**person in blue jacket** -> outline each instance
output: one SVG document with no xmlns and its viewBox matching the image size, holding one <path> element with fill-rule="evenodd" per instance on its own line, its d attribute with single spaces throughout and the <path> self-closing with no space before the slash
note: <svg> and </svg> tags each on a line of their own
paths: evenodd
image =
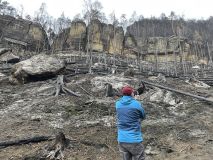
<svg viewBox="0 0 213 160">
<path fill-rule="evenodd" d="M 144 160 L 145 158 L 144 151 L 144 147 L 142 143 L 143 141 L 142 133 L 141 128 L 141 121 L 146 118 L 145 117 L 145 112 L 141 103 L 138 101 L 134 99 L 134 89 L 129 86 L 124 86 L 121 91 L 123 96 L 116 103 L 116 112 L 117 120 L 118 136 L 117 141 L 118 139 L 119 150 L 122 154 L 123 160 Z"/>
</svg>

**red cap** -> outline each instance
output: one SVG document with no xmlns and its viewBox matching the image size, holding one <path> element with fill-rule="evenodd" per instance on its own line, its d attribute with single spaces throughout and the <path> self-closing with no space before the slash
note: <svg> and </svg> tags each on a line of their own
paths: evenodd
<svg viewBox="0 0 213 160">
<path fill-rule="evenodd" d="M 126 86 L 122 88 L 122 91 L 121 91 L 123 95 L 131 96 L 131 95 L 133 92 L 134 91 L 132 87 L 128 86 Z"/>
</svg>

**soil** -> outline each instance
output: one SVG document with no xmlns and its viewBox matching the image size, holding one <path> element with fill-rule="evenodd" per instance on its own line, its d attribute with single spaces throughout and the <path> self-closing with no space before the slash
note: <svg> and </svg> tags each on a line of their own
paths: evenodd
<svg viewBox="0 0 213 160">
<path fill-rule="evenodd" d="M 81 98 L 62 94 L 57 97 L 50 95 L 54 89 L 54 80 L 39 81 L 15 86 L 8 84 L 0 84 L 0 141 L 6 141 L 36 136 L 36 135 L 53 136 L 61 130 L 70 142 L 63 152 L 65 160 L 117 160 L 121 159 L 117 145 L 116 134 L 117 134 L 114 103 L 117 99 L 114 97 L 104 97 L 105 93 L 104 84 L 94 81 L 101 80 L 100 76 L 96 75 L 83 74 L 77 76 L 69 77 L 67 87 L 71 90 L 81 94 Z M 212 150 L 213 152 L 213 104 L 202 101 L 178 94 L 171 93 L 171 100 L 175 99 L 176 104 L 172 105 L 163 100 L 157 101 L 150 101 L 150 97 L 157 92 L 156 88 L 150 88 L 147 92 L 136 99 L 141 101 L 148 117 L 142 123 L 142 127 L 146 156 L 146 160 L 209 160 L 213 159 Z M 45 141 L 47 142 L 34 143 L 8 147 L 0 149 L 0 160 L 17 160 L 42 159 L 47 152 L 46 148 L 51 145 L 54 141 Z M 204 95 L 212 95 L 213 91 L 212 87 L 209 89 L 197 89 L 181 80 L 167 78 L 166 85 L 177 89 L 181 89 L 193 93 Z M 116 78 L 135 87 L 138 81 L 145 77 L 141 77 L 122 79 L 119 74 Z M 108 78 L 113 77 L 109 74 Z M 106 80 L 106 76 L 102 78 Z"/>
</svg>

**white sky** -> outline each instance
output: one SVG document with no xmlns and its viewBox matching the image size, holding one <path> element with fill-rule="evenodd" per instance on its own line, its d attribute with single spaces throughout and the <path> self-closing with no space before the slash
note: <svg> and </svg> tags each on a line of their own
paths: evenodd
<svg viewBox="0 0 213 160">
<path fill-rule="evenodd" d="M 117 18 L 119 18 L 122 13 L 126 14 L 128 19 L 132 15 L 133 11 L 137 11 L 137 15 L 142 15 L 146 18 L 152 16 L 159 17 L 161 13 L 165 13 L 168 16 L 172 10 L 178 15 L 185 15 L 185 18 L 189 19 L 193 18 L 198 19 L 204 18 L 205 19 L 209 17 L 209 16 L 213 16 L 213 0 L 99 0 L 103 7 L 103 9 L 108 19 L 108 15 L 114 10 Z M 64 10 L 65 15 L 72 19 L 77 13 L 81 13 L 83 8 L 83 0 L 7 0 L 10 4 L 17 8 L 20 8 L 21 3 L 24 7 L 24 14 L 29 13 L 27 14 L 34 15 L 35 10 L 38 10 L 42 2 L 45 2 L 47 5 L 47 10 L 50 15 L 56 18 L 60 16 Z"/>
</svg>

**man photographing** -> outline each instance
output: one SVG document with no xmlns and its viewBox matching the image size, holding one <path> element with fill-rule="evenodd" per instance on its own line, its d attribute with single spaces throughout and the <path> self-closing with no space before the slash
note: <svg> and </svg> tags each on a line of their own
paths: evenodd
<svg viewBox="0 0 213 160">
<path fill-rule="evenodd" d="M 124 160 L 143 160 L 145 159 L 144 152 L 144 147 L 142 143 L 143 141 L 141 129 L 141 121 L 146 118 L 145 117 L 145 112 L 141 103 L 133 98 L 136 92 L 129 86 L 124 86 L 121 91 L 123 96 L 116 103 L 117 127 L 118 129 L 118 139 L 119 149 L 122 155 L 123 159 Z M 143 91 L 143 88 L 139 88 L 142 89 Z M 146 86 L 141 86 L 144 87 Z"/>
</svg>

